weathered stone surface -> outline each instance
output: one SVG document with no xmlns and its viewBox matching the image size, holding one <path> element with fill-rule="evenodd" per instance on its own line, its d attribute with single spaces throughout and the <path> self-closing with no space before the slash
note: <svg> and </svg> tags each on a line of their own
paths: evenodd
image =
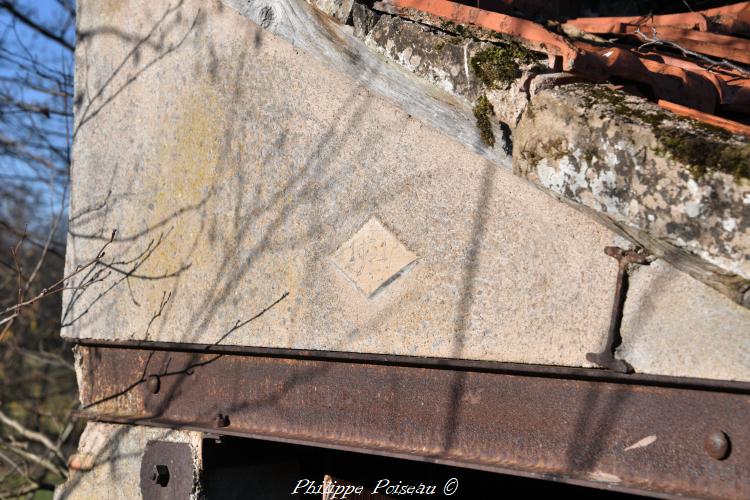
<svg viewBox="0 0 750 500">
<path fill-rule="evenodd" d="M 406 267 L 415 261 L 418 257 L 404 247 L 397 238 L 376 219 L 372 218 L 362 228 L 339 248 L 333 256 L 333 260 L 336 265 L 367 297 L 371 297 L 375 292 L 389 283 L 404 271 Z"/>
<path fill-rule="evenodd" d="M 738 303 L 750 305 L 750 284 L 747 273 L 747 254 L 744 250 L 742 222 L 748 198 L 743 188 L 734 188 L 731 181 L 732 173 L 722 174 L 712 163 L 713 158 L 736 164 L 750 162 L 750 147 L 720 131 L 714 131 L 651 106 L 643 99 L 618 96 L 602 86 L 587 86 L 590 91 L 584 96 L 577 96 L 581 121 L 589 104 L 594 101 L 603 108 L 610 107 L 610 115 L 623 114 L 611 124 L 610 135 L 625 136 L 633 147 L 621 147 L 620 156 L 628 156 L 630 163 L 640 163 L 638 146 L 657 135 L 660 145 L 652 151 L 660 159 L 654 170 L 663 174 L 650 174 L 648 179 L 641 179 L 640 187 L 629 191 L 627 186 L 613 190 L 599 187 L 589 196 L 597 202 L 584 201 L 578 196 L 579 186 L 571 190 L 560 189 L 545 176 L 531 175 L 526 176 L 569 200 L 612 218 L 621 232 L 659 255 L 669 259 L 684 271 L 725 293 Z M 492 33 L 486 33 L 471 27 L 451 25 L 414 13 L 414 20 L 375 12 L 362 5 L 356 5 L 353 18 L 356 34 L 372 48 L 400 64 L 407 70 L 432 82 L 457 96 L 473 102 L 484 91 L 492 107 L 491 129 L 496 137 L 505 136 L 505 131 L 495 123 L 496 119 L 514 129 L 528 105 L 529 97 L 546 90 L 554 92 L 558 86 L 581 81 L 578 77 L 564 73 L 550 73 L 537 63 L 525 68 L 522 61 L 516 59 L 517 75 L 505 82 L 484 82 L 469 68 L 476 55 L 494 46 L 486 41 L 501 42 L 497 47 L 507 47 Z M 559 142 L 554 160 L 562 160 L 567 143 L 554 130 L 539 142 L 534 136 L 540 132 L 532 118 L 528 119 L 525 129 L 536 149 L 550 141 Z M 606 148 L 597 148 L 595 139 L 589 144 L 589 130 L 585 128 L 566 131 L 569 136 L 580 132 L 581 143 L 587 150 L 584 161 L 598 161 L 600 166 L 606 162 Z M 650 208 L 632 209 L 633 213 L 623 216 L 624 207 L 651 207 L 657 198 L 670 199 L 675 195 L 679 201 L 668 208 L 662 203 L 660 217 Z M 687 186 L 688 193 L 672 193 L 674 186 L 655 198 L 652 193 L 661 193 L 665 178 L 673 178 Z M 545 108 L 549 113 L 563 112 L 562 122 L 567 122 L 570 114 L 566 104 Z M 535 168 L 525 166 L 529 158 L 516 158 L 517 171 L 524 175 Z M 725 148 L 718 156 L 694 154 L 696 149 Z M 709 172 L 686 182 L 687 170 L 692 174 Z M 676 174 L 673 164 L 683 168 L 683 175 Z M 500 52 L 514 53 L 514 44 Z M 702 227 L 703 234 L 696 234 L 696 224 Z M 685 218 L 702 219 L 683 223 Z M 616 202 L 621 206 L 617 211 L 612 206 Z M 700 141 L 706 141 L 706 148 L 701 148 Z M 618 192 L 629 193 L 623 199 Z M 735 165 L 738 171 L 748 168 Z M 465 75 L 459 70 L 463 63 Z M 727 203 L 734 207 L 727 211 Z"/>
<path fill-rule="evenodd" d="M 553 89 L 560 86 L 583 81 L 581 77 L 572 73 L 562 72 L 556 72 L 536 75 L 531 81 L 529 85 L 529 95 L 534 96 L 544 90 Z"/>
<path fill-rule="evenodd" d="M 387 14 L 379 15 L 370 28 L 366 28 L 373 14 L 371 10 L 359 5 L 354 12 L 355 27 L 363 26 L 355 31 L 365 42 L 367 46 L 395 61 L 414 74 L 426 79 L 446 91 L 471 101 L 475 99 L 480 88 L 478 82 L 471 72 L 469 64 L 472 55 L 488 44 L 469 38 L 455 36 L 409 20 Z"/>
<path fill-rule="evenodd" d="M 458 26 L 443 25 L 443 29 L 393 15 L 379 13 L 357 3 L 353 12 L 354 33 L 371 48 L 404 67 L 408 71 L 431 82 L 440 88 L 458 97 L 474 102 L 481 93 L 485 92 L 494 109 L 493 120 L 506 124 L 512 128 L 516 125 L 528 103 L 528 88 L 533 76 L 539 72 L 539 67 L 532 72 L 516 61 L 507 61 L 518 69 L 518 74 L 497 86 L 484 84 L 472 68 L 472 59 L 479 53 L 496 46 L 479 37 L 484 34 Z M 497 41 L 497 34 L 485 37 Z"/>
<path fill-rule="evenodd" d="M 317 8 L 323 12 L 333 17 L 343 24 L 349 20 L 354 2 L 354 0 L 306 0 L 308 1 Z"/>
<path fill-rule="evenodd" d="M 257 27 L 229 9 L 204 16 L 199 35 L 186 38 L 192 57 L 162 57 L 82 126 L 77 136 L 68 269 L 94 256 L 115 227 L 119 233 L 107 253 L 119 269 L 81 293 L 67 292 L 64 336 L 197 342 L 579 365 L 588 365 L 584 355 L 599 344 L 609 319 L 610 294 L 616 271 L 602 251 L 615 235 L 581 214 L 410 117 L 400 109 Z M 374 216 L 418 259 L 409 271 L 369 298 L 336 268 L 332 255 Z M 86 94 L 85 82 L 105 82 L 109 72 L 131 50 L 126 44 L 103 38 L 87 41 L 80 51 L 79 93 Z M 144 11 L 127 12 L 131 29 L 147 31 L 152 21 Z M 184 20 L 191 21 L 201 2 L 186 2 L 181 10 Z M 285 298 L 256 320 L 233 329 L 286 294 Z M 145 51 L 139 64 L 147 64 L 153 56 Z M 97 23 L 97 19 L 83 17 L 80 23 Z"/>
<path fill-rule="evenodd" d="M 189 443 L 195 462 L 196 474 L 194 478 L 194 491 L 190 499 L 200 498 L 199 484 L 201 433 L 179 431 L 139 426 L 118 425 L 99 423 L 88 423 L 80 439 L 77 453 L 73 459 L 92 465 L 84 470 L 72 469 L 67 482 L 57 487 L 54 496 L 55 500 L 87 500 L 99 498 L 105 498 L 113 500 L 130 500 L 141 497 L 140 478 L 141 458 L 148 442 L 156 440 L 170 442 Z"/>
<path fill-rule="evenodd" d="M 524 72 L 523 76 L 517 80 L 513 81 L 507 88 L 501 89 L 492 89 L 487 92 L 487 97 L 492 104 L 497 118 L 501 122 L 508 125 L 513 130 L 520 119 L 528 104 L 528 84 L 532 77 L 528 72 Z"/>
<path fill-rule="evenodd" d="M 397 354 L 586 366 L 585 353 L 599 350 L 607 331 L 616 266 L 602 251 L 617 240 L 614 232 L 411 116 L 364 86 L 219 4 L 187 0 L 159 22 L 167 7 L 134 1 L 130 9 L 110 10 L 82 1 L 81 29 L 90 29 L 104 22 L 127 25 L 137 40 L 154 31 L 162 44 L 143 44 L 136 59 L 131 42 L 115 37 L 90 37 L 77 49 L 77 121 L 67 271 L 95 257 L 115 227 L 118 237 L 107 250 L 106 263 L 71 279 L 71 287 L 96 278 L 85 290 L 70 288 L 65 292 L 64 335 L 72 338 L 140 339 Z M 369 298 L 338 270 L 332 255 L 374 217 L 419 259 L 402 275 Z M 714 327 L 688 328 L 686 337 L 710 335 Z M 728 300 L 716 307 L 735 307 Z"/>
<path fill-rule="evenodd" d="M 545 91 L 553 92 L 553 97 L 540 97 L 540 107 L 544 110 L 535 121 L 533 109 L 515 140 L 524 145 L 527 139 L 532 146 L 516 148 L 516 171 L 569 201 L 591 209 L 590 215 L 609 224 L 653 253 L 666 258 L 697 279 L 709 284 L 739 303 L 750 306 L 746 219 L 748 209 L 747 180 L 733 186 L 731 175 L 719 172 L 704 158 L 693 152 L 700 140 L 708 137 L 707 149 L 716 147 L 714 140 L 730 146 L 721 161 L 750 162 L 750 147 L 739 141 L 656 108 L 642 99 L 617 95 L 605 87 L 588 85 L 584 96 L 567 92 L 568 99 L 547 107 L 542 101 L 555 98 L 560 86 L 578 82 L 581 78 L 565 73 L 551 73 L 532 59 L 505 61 L 518 45 L 493 45 L 485 40 L 498 41 L 496 35 L 469 27 L 450 25 L 415 13 L 415 20 L 377 12 L 357 3 L 353 17 L 355 34 L 376 50 L 414 74 L 426 79 L 458 97 L 474 102 L 481 93 L 485 93 L 492 110 L 479 128 L 508 144 L 507 132 L 499 123 L 506 124 L 512 132 L 528 107 L 529 97 Z M 640 175 L 637 182 L 624 181 L 631 174 L 621 173 L 611 180 L 606 175 L 595 181 L 596 186 L 573 186 L 570 181 L 589 168 L 588 163 L 596 162 L 599 169 L 615 156 L 606 148 L 616 142 L 620 159 L 626 157 L 629 165 L 655 160 L 651 173 Z M 471 69 L 473 58 L 493 47 L 500 47 L 500 64 L 509 63 L 517 68 L 516 75 L 504 81 L 485 81 Z M 527 164 L 549 154 L 553 156 L 543 168 L 548 175 L 559 161 L 566 162 L 571 158 L 582 165 L 560 182 L 534 172 L 536 165 Z M 618 114 L 623 115 L 609 123 L 606 142 L 601 142 L 591 131 L 585 117 L 589 105 L 596 101 L 603 122 Z M 586 152 L 581 161 L 564 153 L 569 144 Z M 582 126 L 565 129 L 572 116 L 577 116 Z M 554 122 L 545 122 L 545 113 L 561 113 Z M 689 179 L 694 173 L 709 171 L 702 178 Z M 541 151 L 549 144 L 556 145 L 555 151 Z M 520 54 L 520 59 L 528 59 L 521 47 Z M 653 146 L 656 135 L 661 145 Z"/>
<path fill-rule="evenodd" d="M 709 287 L 695 280 L 660 259 L 647 266 L 636 266 L 631 274 L 630 282 L 621 330 L 623 341 L 617 355 L 624 358 L 639 372 L 645 373 L 716 378 L 731 380 L 750 380 L 750 311 L 738 305 L 728 305 L 725 297 Z M 689 335 L 693 330 L 704 331 L 706 335 Z"/>
<path fill-rule="evenodd" d="M 733 172 L 725 173 L 714 163 L 721 163 L 724 169 L 748 173 L 746 163 L 750 162 L 750 146 L 736 137 L 661 110 L 642 99 L 616 94 L 603 86 L 583 85 L 588 90 L 582 95 L 566 94 L 568 99 L 548 107 L 540 100 L 540 123 L 545 121 L 545 113 L 560 113 L 554 126 L 547 124 L 539 129 L 532 110 L 517 140 L 523 145 L 526 135 L 532 146 L 516 148 L 516 171 L 578 206 L 590 208 L 589 214 L 678 266 L 683 271 L 721 291 L 738 303 L 750 306 L 747 242 L 748 180 L 732 183 Z M 497 34 L 466 26 L 457 26 L 413 11 L 413 20 L 377 12 L 357 3 L 353 14 L 354 31 L 369 47 L 401 65 L 404 69 L 429 81 L 460 98 L 476 103 L 480 94 L 485 93 L 491 106 L 490 121 L 476 122 L 484 136 L 503 137 L 501 144 L 508 144 L 507 130 L 512 131 L 528 107 L 529 97 L 544 91 L 566 93 L 559 86 L 579 82 L 581 78 L 565 73 L 551 73 L 521 47 L 497 38 Z M 630 173 L 619 173 L 617 179 L 599 178 L 596 187 L 573 186 L 570 182 L 593 161 L 599 169 L 614 157 L 607 147 L 617 142 L 619 158 L 626 157 L 629 165 L 656 161 L 649 173 L 642 173 L 637 182 L 623 181 Z M 542 166 L 548 174 L 556 168 L 553 164 L 573 158 L 564 151 L 570 141 L 561 137 L 577 135 L 579 144 L 570 143 L 585 151 L 582 165 L 561 181 L 569 189 L 545 175 L 538 176 L 528 162 L 552 153 L 551 164 Z M 471 68 L 474 57 L 494 47 L 500 48 L 500 65 L 507 63 L 516 68 L 516 75 L 501 81 L 486 81 Z M 609 123 L 606 142 L 592 134 L 585 117 L 591 103 L 597 103 L 600 122 Z M 574 115 L 583 126 L 561 131 Z M 556 151 L 541 151 L 551 143 Z M 700 154 L 718 148 L 718 154 Z M 509 60 L 507 54 L 519 56 Z"/>
<path fill-rule="evenodd" d="M 703 140 L 705 148 L 735 148 L 740 162 L 748 145 L 737 138 L 713 131 L 690 120 L 678 118 L 641 99 L 587 84 L 574 84 L 541 91 L 534 98 L 514 134 L 514 168 L 517 173 L 567 199 L 604 214 L 613 220 L 632 229 L 629 234 L 640 232 L 698 257 L 725 274 L 716 278 L 734 300 L 741 303 L 750 283 L 750 182 L 707 165 L 702 177 L 696 174 L 697 167 L 686 162 L 678 139 L 684 137 L 690 152 L 696 155 L 694 140 Z"/>
</svg>

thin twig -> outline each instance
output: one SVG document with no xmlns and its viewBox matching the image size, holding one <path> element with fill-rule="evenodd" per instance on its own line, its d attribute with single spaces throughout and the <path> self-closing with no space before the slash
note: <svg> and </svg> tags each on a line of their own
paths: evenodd
<svg viewBox="0 0 750 500">
<path fill-rule="evenodd" d="M 27 439 L 40 443 L 53 453 L 65 464 L 65 459 L 60 448 L 55 445 L 51 440 L 41 433 L 28 429 L 18 422 L 0 411 L 0 422 L 1 422 L 11 428 L 17 433 Z"/>
<path fill-rule="evenodd" d="M 40 457 L 30 452 L 25 450 L 16 443 L 4 443 L 6 449 L 26 460 L 33 462 L 48 470 L 54 474 L 67 478 L 67 471 L 61 467 L 55 464 L 46 458 Z"/>
<path fill-rule="evenodd" d="M 30 17 L 18 10 L 12 2 L 6 0 L 2 0 L 0 3 L 0 8 L 7 10 L 9 13 L 28 27 L 51 40 L 58 43 L 70 51 L 74 51 L 74 46 L 61 36 L 54 33 L 46 27 L 38 23 Z"/>
<path fill-rule="evenodd" d="M 17 272 L 19 277 L 18 288 L 19 291 L 17 304 L 7 308 L 0 313 L 0 315 L 10 314 L 10 316 L 0 321 L 0 325 L 5 323 L 5 326 L 0 334 L 0 342 L 2 342 L 13 323 L 14 319 L 18 316 L 20 310 L 54 293 L 58 293 L 64 289 L 64 283 L 71 278 L 100 262 L 105 255 L 105 250 L 114 240 L 117 231 L 113 231 L 109 240 L 105 243 L 96 256 L 86 263 L 77 267 L 73 272 L 65 276 L 53 284 L 48 288 L 44 288 L 41 292 L 32 298 L 24 301 L 23 288 L 21 284 L 21 267 L 17 260 L 17 252 L 21 242 L 14 248 L 12 252 L 16 265 Z M 85 285 L 89 286 L 93 282 L 89 282 Z"/>
<path fill-rule="evenodd" d="M 709 65 L 706 69 L 710 71 L 718 67 L 723 67 L 737 72 L 746 77 L 750 77 L 750 70 L 729 61 L 725 59 L 717 60 L 696 52 L 692 51 L 681 46 L 677 43 L 660 39 L 655 27 L 651 25 L 652 36 L 650 37 L 643 33 L 638 25 L 634 33 L 647 42 L 638 47 L 638 51 L 651 46 L 662 46 L 672 48 L 681 52 L 683 56 L 696 58 Z"/>
</svg>

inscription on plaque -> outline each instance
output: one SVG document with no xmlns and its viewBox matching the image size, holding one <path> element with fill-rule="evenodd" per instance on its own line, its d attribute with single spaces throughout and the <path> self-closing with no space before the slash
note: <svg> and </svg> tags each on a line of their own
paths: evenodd
<svg viewBox="0 0 750 500">
<path fill-rule="evenodd" d="M 394 279 L 411 263 L 416 260 L 417 256 L 404 247 L 398 239 L 376 219 L 372 218 L 353 236 L 338 249 L 333 256 L 334 262 L 367 297 L 371 297 L 382 287 Z"/>
</svg>

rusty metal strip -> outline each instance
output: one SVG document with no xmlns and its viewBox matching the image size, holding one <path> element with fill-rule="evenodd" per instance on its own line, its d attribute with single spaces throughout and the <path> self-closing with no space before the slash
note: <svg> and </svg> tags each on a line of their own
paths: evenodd
<svg viewBox="0 0 750 500">
<path fill-rule="evenodd" d="M 78 346 L 105 348 L 115 348 L 193 353 L 198 354 L 220 354 L 274 358 L 298 359 L 427 368 L 460 371 L 472 371 L 536 377 L 559 378 L 636 385 L 727 392 L 750 395 L 750 382 L 733 381 L 714 379 L 653 375 L 639 373 L 625 374 L 594 368 L 588 368 L 463 359 L 349 352 L 260 347 L 220 344 L 178 343 L 170 342 L 128 340 L 69 339 L 70 342 Z"/>
<path fill-rule="evenodd" d="M 714 390 L 687 389 L 477 371 L 328 360 L 254 356 L 124 348 L 80 346 L 81 400 L 90 419 L 197 429 L 217 433 L 298 442 L 411 458 L 601 487 L 668 495 L 733 498 L 750 497 L 750 395 Z"/>
</svg>

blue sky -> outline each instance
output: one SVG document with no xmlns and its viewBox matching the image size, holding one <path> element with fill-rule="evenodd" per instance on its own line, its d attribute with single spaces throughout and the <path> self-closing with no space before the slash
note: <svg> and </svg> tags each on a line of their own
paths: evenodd
<svg viewBox="0 0 750 500">
<path fill-rule="evenodd" d="M 34 135 L 34 140 L 39 142 L 39 147 L 31 146 L 30 153 L 45 162 L 58 166 L 67 164 L 61 152 L 66 150 L 71 123 L 69 119 L 57 113 L 69 110 L 72 103 L 70 97 L 54 96 L 34 90 L 36 85 L 50 86 L 50 80 L 38 79 L 34 70 L 49 74 L 73 74 L 73 55 L 71 51 L 41 35 L 13 18 L 7 11 L 0 10 L 0 85 L 3 95 L 12 99 L 51 111 L 48 117 L 41 113 L 32 115 L 14 110 L 12 106 L 3 105 L 3 114 L 0 118 L 0 138 L 29 144 L 33 137 L 28 130 L 42 131 Z M 43 223 L 50 213 L 57 212 L 68 193 L 64 175 L 53 175 L 40 168 L 31 168 L 26 161 L 4 154 L 0 156 L 0 185 L 4 184 L 7 189 L 26 188 L 38 194 L 39 201 L 34 208 L 38 217 L 36 221 L 25 221 L 26 224 Z M 23 0 L 15 2 L 16 7 L 25 15 L 57 34 L 61 34 L 69 43 L 74 43 L 75 35 L 74 21 L 65 8 L 73 4 L 64 0 Z M 52 84 L 53 89 L 70 93 L 72 80 Z M 56 154 L 51 154 L 48 145 L 54 146 Z M 19 84 L 20 79 L 26 83 Z"/>
</svg>

